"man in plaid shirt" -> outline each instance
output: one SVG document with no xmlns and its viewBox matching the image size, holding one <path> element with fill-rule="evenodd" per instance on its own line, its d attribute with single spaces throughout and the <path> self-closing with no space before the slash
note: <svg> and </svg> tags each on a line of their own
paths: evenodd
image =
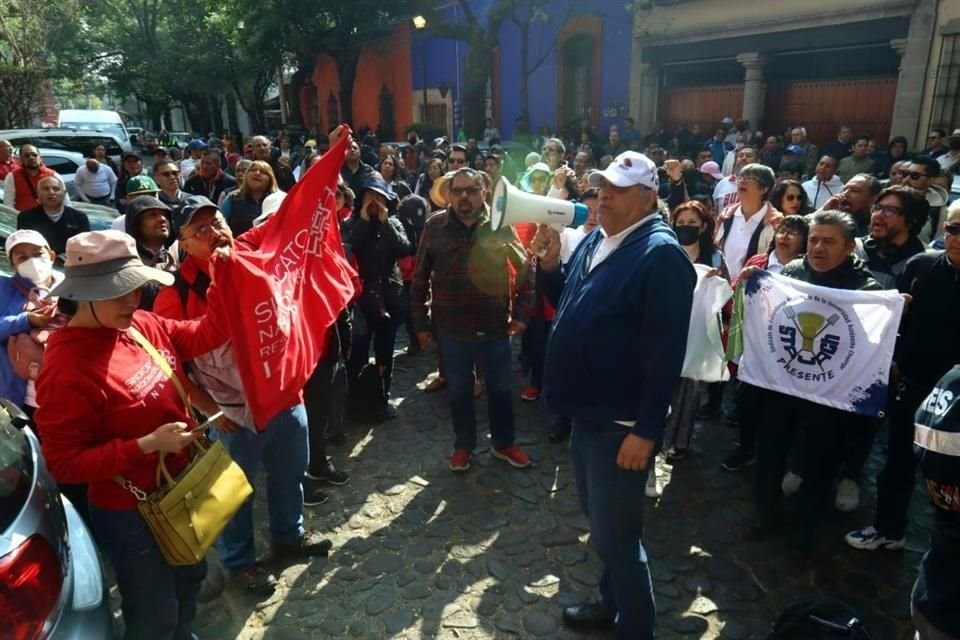
<svg viewBox="0 0 960 640">
<path fill-rule="evenodd" d="M 514 444 L 514 420 L 512 404 L 512 374 L 510 337 L 523 334 L 534 300 L 534 274 L 515 231 L 509 227 L 495 231 L 491 228 L 489 211 L 485 204 L 483 175 L 473 169 L 463 168 L 455 173 L 450 183 L 448 208 L 427 220 L 420 242 L 412 285 L 413 320 L 421 346 L 425 349 L 433 344 L 428 308 L 436 331 L 447 379 L 450 406 L 455 435 L 454 451 L 449 466 L 454 471 L 468 470 L 477 439 L 473 390 L 475 361 L 481 365 L 487 388 L 490 427 L 494 456 L 520 468 L 530 465 L 529 456 Z"/>
</svg>

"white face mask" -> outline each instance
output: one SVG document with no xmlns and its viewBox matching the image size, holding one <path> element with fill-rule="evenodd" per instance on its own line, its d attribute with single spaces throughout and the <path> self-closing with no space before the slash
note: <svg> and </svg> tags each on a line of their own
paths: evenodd
<svg viewBox="0 0 960 640">
<path fill-rule="evenodd" d="M 17 266 L 17 273 L 24 278 L 30 281 L 35 285 L 40 286 L 46 285 L 52 273 L 53 265 L 51 260 L 48 255 L 30 258 Z"/>
</svg>

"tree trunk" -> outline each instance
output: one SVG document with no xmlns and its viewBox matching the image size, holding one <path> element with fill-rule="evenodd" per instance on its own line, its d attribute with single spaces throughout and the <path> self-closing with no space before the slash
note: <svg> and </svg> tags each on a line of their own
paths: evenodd
<svg viewBox="0 0 960 640">
<path fill-rule="evenodd" d="M 487 80 L 491 77 L 491 60 L 492 51 L 472 46 L 466 58 L 465 65 L 463 95 L 463 108 L 464 128 L 468 136 L 472 138 L 480 138 L 484 129 Z"/>
<path fill-rule="evenodd" d="M 289 116 L 289 120 L 290 124 L 306 127 L 305 119 L 302 112 L 301 95 L 302 88 L 312 73 L 313 69 L 312 65 L 306 66 L 301 63 L 291 78 L 289 96 L 288 94 Z M 311 123 L 314 126 L 318 123 Z"/>
<path fill-rule="evenodd" d="M 521 33 L 520 68 L 520 115 L 529 123 L 529 76 L 530 76 L 528 55 L 529 51 L 529 39 L 530 23 L 528 21 L 518 24 Z"/>
<path fill-rule="evenodd" d="M 349 124 L 356 130 L 357 124 L 353 122 L 352 101 L 357 69 L 359 60 L 359 52 L 352 45 L 340 51 L 340 55 L 335 57 L 339 78 L 339 88 L 338 97 L 340 102 L 341 120 Z"/>
</svg>

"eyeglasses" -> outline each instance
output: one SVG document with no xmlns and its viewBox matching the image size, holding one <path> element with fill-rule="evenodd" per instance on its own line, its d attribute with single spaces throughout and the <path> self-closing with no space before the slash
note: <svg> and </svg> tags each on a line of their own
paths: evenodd
<svg viewBox="0 0 960 640">
<path fill-rule="evenodd" d="M 219 232 L 225 230 L 226 226 L 223 222 L 217 220 L 213 222 L 205 224 L 200 226 L 195 233 L 189 236 L 182 236 L 179 238 L 181 242 L 197 237 L 203 238 L 208 236 L 215 230 Z"/>
<path fill-rule="evenodd" d="M 902 172 L 902 177 L 908 177 L 913 180 L 919 180 L 922 178 L 928 177 L 927 174 L 913 171 L 911 172 Z"/>
<path fill-rule="evenodd" d="M 945 225 L 944 230 L 947 235 L 956 236 L 960 235 L 960 223 L 951 223 Z"/>
<path fill-rule="evenodd" d="M 758 183 L 757 179 L 749 176 L 743 177 L 737 177 L 736 181 L 738 185 L 739 184 L 754 183 Z"/>
<path fill-rule="evenodd" d="M 903 207 L 895 205 L 883 205 L 878 203 L 871 206 L 871 211 L 875 212 L 879 212 L 888 217 L 895 215 L 902 214 L 903 212 Z"/>
<path fill-rule="evenodd" d="M 784 228 L 777 231 L 775 235 L 780 235 L 792 237 L 801 237 L 803 234 L 799 231 L 794 229 Z"/>
<path fill-rule="evenodd" d="M 451 187 L 450 191 L 451 195 L 459 197 L 464 195 L 471 196 L 475 196 L 481 191 L 480 187 L 473 186 L 469 187 Z"/>
</svg>

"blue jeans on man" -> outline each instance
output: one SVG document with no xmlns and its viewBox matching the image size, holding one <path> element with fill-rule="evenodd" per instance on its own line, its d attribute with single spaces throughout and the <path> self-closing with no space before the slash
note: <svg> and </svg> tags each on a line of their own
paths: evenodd
<svg viewBox="0 0 960 640">
<path fill-rule="evenodd" d="M 646 469 L 640 472 L 624 470 L 617 465 L 617 456 L 623 441 L 630 432 L 628 427 L 612 422 L 588 421 L 574 418 L 571 449 L 579 502 L 590 523 L 591 542 L 604 565 L 599 586 L 603 605 L 616 616 L 616 639 L 621 640 L 653 640 L 656 613 L 647 554 L 643 544 L 645 487 L 648 475 L 654 462 L 652 457 Z"/>
<path fill-rule="evenodd" d="M 483 373 L 488 403 L 489 422 L 492 444 L 495 449 L 510 447 L 514 442 L 514 420 L 512 398 L 511 346 L 508 336 L 479 337 L 475 340 L 465 340 L 445 336 L 441 327 L 439 338 L 452 420 L 455 433 L 455 449 L 473 450 L 477 444 L 477 433 L 474 401 L 475 363 L 479 363 Z"/>
<path fill-rule="evenodd" d="M 213 438 L 221 441 L 233 459 L 243 470 L 252 485 L 261 464 L 266 474 L 267 507 L 272 545 L 294 544 L 303 533 L 303 496 L 302 481 L 309 462 L 309 447 L 308 424 L 304 405 L 300 404 L 280 412 L 269 421 L 264 431 L 257 433 L 242 427 L 232 433 L 211 432 Z M 254 536 L 253 507 L 254 496 L 251 496 L 222 531 L 217 546 L 223 566 L 231 573 L 237 573 L 252 566 L 257 558 Z"/>
<path fill-rule="evenodd" d="M 207 571 L 206 560 L 192 566 L 172 566 L 167 563 L 146 521 L 138 510 L 106 510 L 89 505 L 89 513 L 98 546 L 109 559 L 114 571 L 122 600 L 121 607 L 125 628 L 124 640 L 190 640 L 195 637 L 191 628 L 196 614 L 201 585 Z"/>
</svg>

